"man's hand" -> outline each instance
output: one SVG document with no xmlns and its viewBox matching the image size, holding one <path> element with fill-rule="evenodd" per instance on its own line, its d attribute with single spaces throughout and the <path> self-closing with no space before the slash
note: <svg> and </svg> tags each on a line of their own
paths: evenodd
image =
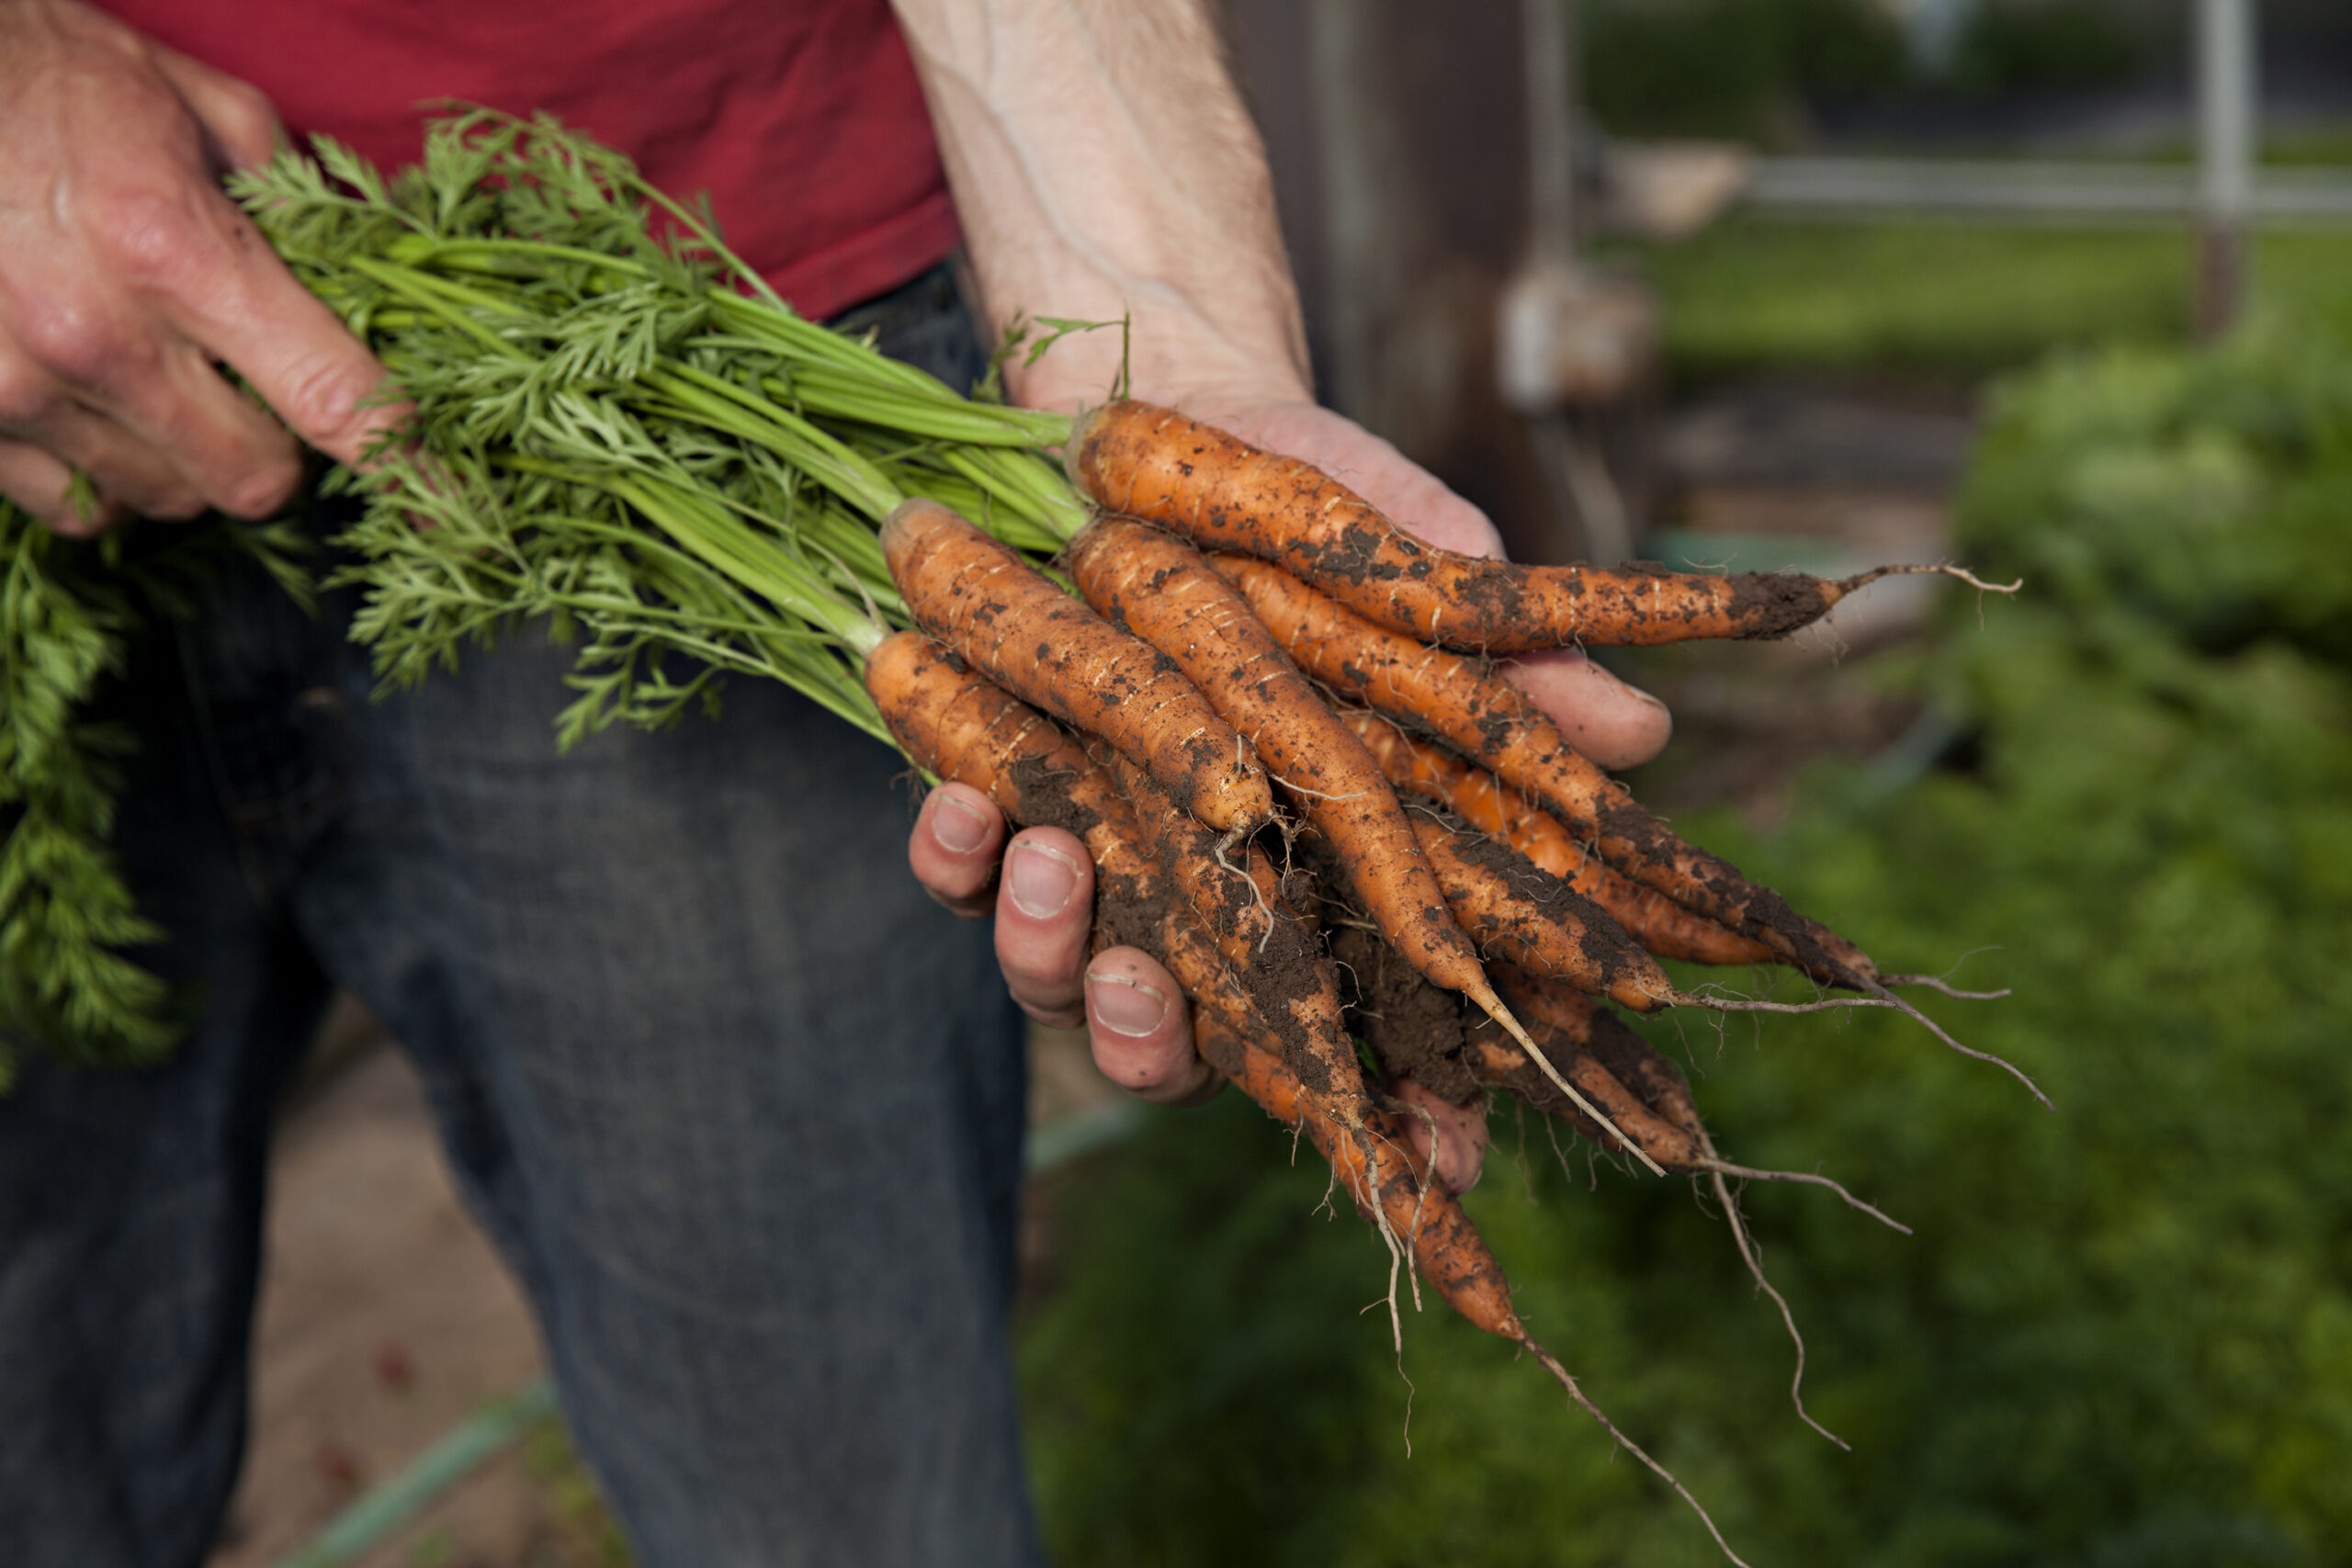
<svg viewBox="0 0 2352 1568">
<path fill-rule="evenodd" d="M 291 498 L 302 478 L 298 437 L 339 459 L 355 460 L 392 412 L 366 406 L 384 369 L 288 272 L 219 185 L 225 171 L 266 162 L 282 135 L 267 101 L 252 87 L 151 42 L 106 15 L 68 0 L 0 0 L 0 491 L 60 533 L 91 534 L 129 514 L 186 519 L 211 506 L 244 518 L 266 517 Z M 220 373 L 233 367 L 293 431 L 291 435 Z M 76 473 L 96 491 L 94 510 L 75 504 Z"/>
</svg>

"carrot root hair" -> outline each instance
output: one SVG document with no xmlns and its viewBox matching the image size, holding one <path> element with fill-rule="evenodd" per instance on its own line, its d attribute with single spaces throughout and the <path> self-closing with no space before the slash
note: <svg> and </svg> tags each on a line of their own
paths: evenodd
<svg viewBox="0 0 2352 1568">
<path fill-rule="evenodd" d="M 1849 1206 L 1900 1234 L 1911 1236 L 1913 1229 L 1856 1195 L 1839 1182 L 1820 1173 L 1780 1170 L 1751 1168 L 1721 1159 L 1709 1146 L 1701 1168 L 1713 1174 L 1743 1180 L 1795 1183 L 1819 1186 L 1833 1192 Z"/>
<path fill-rule="evenodd" d="M 1710 1172 L 1711 1182 L 1737 1250 L 1758 1290 L 1773 1301 L 1794 1349 L 1794 1361 L 1790 1390 L 1791 1402 L 1801 1420 L 1840 1449 L 1851 1452 L 1851 1445 L 1812 1416 L 1804 1405 L 1802 1391 L 1807 1352 L 1792 1311 L 1784 1296 L 1770 1280 L 1756 1252 L 1734 1193 L 1720 1167 Z"/>
<path fill-rule="evenodd" d="M 1871 989 L 1876 998 L 1915 1020 L 1949 1048 L 1965 1056 L 1996 1066 L 2015 1077 L 2047 1110 L 2054 1112 L 2054 1105 L 2030 1075 L 2000 1055 L 1963 1045 L 1906 999 L 1894 996 L 1883 983 L 1873 983 Z"/>
<path fill-rule="evenodd" d="M 1797 1015 L 1848 1009 L 1884 1009 L 1900 1005 L 1893 999 L 1871 997 L 1843 997 L 1821 998 L 1804 1003 L 1782 1002 L 1764 998 L 1727 996 L 1670 988 L 1657 998 L 1668 1005 L 1694 1007 L 1717 1011 L 1744 1011 Z"/>
<path fill-rule="evenodd" d="M 2023 578 L 2007 584 L 1988 583 L 1964 569 L 1950 563 L 1883 565 L 1839 581 L 1835 585 L 1840 598 L 1881 578 L 1904 575 L 1945 575 L 1958 580 L 1981 592 L 2008 595 L 2018 592 L 2023 586 Z"/>
</svg>

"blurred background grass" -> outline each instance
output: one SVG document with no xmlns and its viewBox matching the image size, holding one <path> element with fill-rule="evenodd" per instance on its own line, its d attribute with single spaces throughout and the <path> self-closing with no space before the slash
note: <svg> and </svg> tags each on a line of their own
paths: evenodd
<svg viewBox="0 0 2352 1568">
<path fill-rule="evenodd" d="M 1661 290 L 1668 373 L 1681 390 L 1760 372 L 1860 375 L 1965 389 L 2054 350 L 2116 344 L 2178 344 L 2188 338 L 2189 242 L 2180 231 L 2160 229 L 2089 231 L 2038 226 L 1913 221 L 1830 225 L 1749 218 L 1726 221 L 1678 244 L 1615 248 L 1612 257 L 1637 265 Z M 2352 235 L 2319 231 L 2265 232 L 2253 248 L 2258 294 L 2289 317 L 2341 316 L 2352 308 Z"/>
</svg>

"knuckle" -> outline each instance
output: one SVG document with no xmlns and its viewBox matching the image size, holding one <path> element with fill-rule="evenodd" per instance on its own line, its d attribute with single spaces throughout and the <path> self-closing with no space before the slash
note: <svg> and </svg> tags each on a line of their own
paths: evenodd
<svg viewBox="0 0 2352 1568">
<path fill-rule="evenodd" d="M 98 261 L 129 286 L 154 292 L 181 293 L 195 288 L 220 256 L 215 231 L 198 205 L 208 194 L 194 186 L 184 189 L 141 186 L 118 186 L 93 197 L 85 219 L 85 236 Z"/>
<path fill-rule="evenodd" d="M 44 484 L 27 473 L 10 473 L 7 483 L 0 486 L 0 499 L 12 500 L 47 531 L 64 538 L 85 538 L 98 536 L 121 519 L 124 512 L 119 502 L 102 495 L 96 509 L 85 512 L 73 502 L 61 485 Z"/>
<path fill-rule="evenodd" d="M 1083 1009 L 1078 1006 L 1057 1007 L 1023 998 L 1016 991 L 1013 998 L 1027 1017 L 1045 1027 L 1066 1030 L 1078 1028 L 1085 1022 Z"/>
<path fill-rule="evenodd" d="M 87 386 L 104 382 L 121 362 L 124 342 L 109 312 L 89 296 L 68 296 L 48 298 L 10 322 L 11 333 L 37 369 L 70 383 Z M 53 401 L 53 390 L 45 395 Z"/>
<path fill-rule="evenodd" d="M 176 487 L 141 501 L 138 509 L 141 514 L 155 521 L 182 522 L 194 520 L 206 511 L 207 503 L 202 496 L 184 487 Z"/>
<path fill-rule="evenodd" d="M 919 877 L 918 881 L 928 897 L 944 908 L 963 919 L 969 920 L 983 919 L 992 912 L 992 897 L 976 895 L 960 895 L 933 880 Z"/>
</svg>

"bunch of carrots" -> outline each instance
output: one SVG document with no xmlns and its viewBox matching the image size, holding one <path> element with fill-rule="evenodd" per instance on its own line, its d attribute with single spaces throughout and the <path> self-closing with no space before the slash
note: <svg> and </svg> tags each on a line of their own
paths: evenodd
<svg viewBox="0 0 2352 1568">
<path fill-rule="evenodd" d="M 1503 1272 L 1462 1209 L 1402 1134 L 1411 1111 L 1366 1078 L 1352 1040 L 1361 1032 L 1387 1076 L 1408 1073 L 1457 1100 L 1497 1088 L 1652 1171 L 1699 1175 L 1736 1217 L 1726 1178 L 1827 1179 L 1752 1170 L 1719 1157 L 1680 1073 L 1609 1010 L 1903 1006 L 1889 987 L 1931 980 L 1886 975 L 1856 945 L 1672 833 L 1576 749 L 1488 660 L 1490 652 L 1781 635 L 1812 622 L 1860 585 L 1896 567 L 1849 580 L 1511 566 L 1421 544 L 1333 479 L 1162 408 L 1119 400 L 1081 416 L 1064 448 L 1068 473 L 1099 510 L 1063 557 L 1079 598 L 941 504 L 910 500 L 880 530 L 890 573 L 916 625 L 873 648 L 865 679 L 893 736 L 927 772 L 982 789 L 1017 823 L 1064 827 L 1088 843 L 1098 871 L 1097 942 L 1139 945 L 1168 965 L 1193 1001 L 1199 1050 L 1227 1077 L 1321 1150 L 1369 1223 L 1464 1317 L 1529 1351 L 1631 1451 L 1680 1492 L 1680 1484 L 1606 1420 L 1514 1314 Z M 1724 965 L 1784 964 L 1854 997 L 1796 1005 L 1692 994 L 1671 984 L 1658 957 Z"/>
<path fill-rule="evenodd" d="M 1812 1180 L 1877 1214 L 1825 1177 L 1752 1170 L 1719 1156 L 1681 1074 L 1611 1011 L 1899 1007 L 1961 1050 L 1894 991 L 1934 979 L 1884 974 L 1862 949 L 1671 832 L 1575 748 L 1489 661 L 1526 649 L 1786 636 L 1881 574 L 1955 568 L 1892 566 L 1849 580 L 1508 565 L 1430 547 L 1326 475 L 1159 407 L 1119 400 L 1071 420 L 966 395 L 793 314 L 691 209 L 646 186 L 625 159 L 559 127 L 474 110 L 434 128 L 423 165 L 390 181 L 332 143 L 244 179 L 238 192 L 286 261 L 392 369 L 412 420 L 346 487 L 362 500 L 331 581 L 362 591 L 354 627 L 390 687 L 418 682 L 508 625 L 543 618 L 576 643 L 575 700 L 558 721 L 566 744 L 616 721 L 661 727 L 729 675 L 782 681 L 899 749 L 927 775 L 980 788 L 1020 825 L 1063 827 L 1086 843 L 1097 869 L 1096 942 L 1150 952 L 1186 990 L 1203 1056 L 1315 1145 L 1391 1253 L 1391 1314 L 1407 1264 L 1469 1321 L 1522 1348 L 1687 1501 L 1690 1495 L 1603 1416 L 1515 1314 L 1502 1269 L 1405 1133 L 1413 1111 L 1381 1087 L 1406 1074 L 1456 1102 L 1498 1089 L 1650 1171 L 1710 1182 L 1762 1288 L 1729 1180 Z M 1680 990 L 1658 960 L 1793 968 L 1833 995 L 1802 1006 Z M 109 970 L 54 966 L 59 1013 L 122 981 Z"/>
</svg>

